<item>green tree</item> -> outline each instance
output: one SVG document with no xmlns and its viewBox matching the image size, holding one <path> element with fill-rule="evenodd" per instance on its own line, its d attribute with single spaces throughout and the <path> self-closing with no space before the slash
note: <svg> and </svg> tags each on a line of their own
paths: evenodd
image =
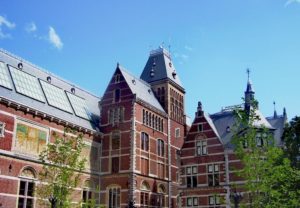
<svg viewBox="0 0 300 208">
<path fill-rule="evenodd" d="M 296 116 L 286 125 L 282 138 L 285 144 L 285 150 L 284 148 L 285 154 L 291 161 L 292 166 L 300 170 L 300 117 Z"/>
<path fill-rule="evenodd" d="M 41 183 L 37 187 L 36 192 L 40 203 L 47 207 L 51 206 L 51 208 L 66 208 L 70 207 L 70 203 L 71 201 L 70 197 L 73 190 L 78 184 L 80 177 L 85 165 L 86 159 L 82 159 L 81 152 L 84 146 L 83 138 L 81 133 L 75 137 L 68 136 L 70 132 L 70 134 L 76 135 L 77 132 L 68 129 L 62 136 L 58 136 L 56 133 L 52 133 L 55 139 L 56 140 L 52 143 L 49 142 L 46 148 L 40 153 L 39 158 L 43 165 L 42 169 L 39 174 L 39 180 Z"/>
<path fill-rule="evenodd" d="M 289 159 L 284 157 L 283 150 L 275 146 L 274 145 L 274 140 L 272 132 L 260 123 L 260 119 L 257 113 L 257 102 L 252 100 L 252 108 L 248 111 L 242 109 L 238 109 L 235 111 L 236 117 L 236 124 L 232 141 L 235 147 L 235 152 L 244 167 L 240 170 L 236 170 L 236 174 L 246 182 L 242 187 L 247 194 L 243 196 L 245 200 L 241 201 L 241 207 L 251 207 L 256 208 L 265 207 L 269 208 L 274 207 L 295 207 L 299 207 L 300 203 L 300 193 L 299 189 L 300 179 L 299 171 L 292 168 Z"/>
</svg>

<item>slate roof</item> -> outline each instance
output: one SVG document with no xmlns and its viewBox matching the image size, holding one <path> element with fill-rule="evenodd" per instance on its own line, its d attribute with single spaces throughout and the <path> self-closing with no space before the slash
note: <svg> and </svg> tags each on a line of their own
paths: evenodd
<svg viewBox="0 0 300 208">
<path fill-rule="evenodd" d="M 140 77 L 140 78 L 146 82 L 150 83 L 168 79 L 170 81 L 181 88 L 183 90 L 184 90 L 183 86 L 178 75 L 170 57 L 170 56 L 169 52 L 165 49 L 161 47 L 159 49 L 151 51 L 150 54 L 149 58 Z M 153 70 L 154 76 L 151 76 L 151 70 Z M 175 77 L 174 75 L 175 72 Z"/>
<path fill-rule="evenodd" d="M 233 144 L 232 146 L 231 141 L 233 134 L 232 129 L 233 129 L 236 122 L 236 120 L 233 110 L 228 110 L 230 111 L 223 111 L 210 115 L 210 117 L 213 123 L 212 127 L 216 129 L 225 147 L 229 148 L 233 148 Z M 271 130 L 275 130 L 275 129 L 267 120 L 262 114 L 259 110 L 257 110 L 255 115 L 259 116 L 260 120 L 255 121 L 254 126 L 260 128 L 258 127 L 263 127 L 262 126 Z"/>
<path fill-rule="evenodd" d="M 100 97 L 96 96 L 57 76 L 38 67 L 33 64 L 6 51 L 0 48 L 0 61 L 5 63 L 5 70 L 7 70 L 10 82 L 13 87 L 10 89 L 0 86 L 0 97 L 4 98 L 17 103 L 23 105 L 52 116 L 61 119 L 65 121 L 93 131 L 98 131 L 97 125 L 98 126 L 100 114 L 100 110 L 98 104 Z M 86 105 L 90 114 L 91 120 L 89 120 L 76 116 L 74 112 L 70 113 L 49 105 L 47 101 L 41 102 L 30 97 L 17 92 L 13 82 L 9 68 L 13 67 L 19 70 L 17 65 L 21 62 L 23 66 L 22 71 L 33 76 L 37 79 L 39 79 L 47 82 L 47 77 L 51 76 L 51 84 L 57 87 L 62 89 L 66 92 L 71 92 L 71 88 L 75 88 L 75 95 L 85 99 Z"/>
<path fill-rule="evenodd" d="M 142 80 L 129 73 L 126 69 L 119 65 L 118 67 L 125 79 L 127 83 L 133 94 L 136 94 L 136 97 L 140 99 L 154 107 L 158 110 L 164 113 L 165 113 L 164 109 L 163 108 L 156 98 L 154 93 L 149 84 Z"/>
<path fill-rule="evenodd" d="M 283 142 L 281 138 L 283 134 L 284 128 L 287 121 L 287 117 L 283 115 L 279 115 L 281 116 L 272 117 L 268 117 L 266 118 L 271 125 L 276 129 L 274 133 L 274 137 L 276 145 L 281 146 L 283 145 Z"/>
</svg>

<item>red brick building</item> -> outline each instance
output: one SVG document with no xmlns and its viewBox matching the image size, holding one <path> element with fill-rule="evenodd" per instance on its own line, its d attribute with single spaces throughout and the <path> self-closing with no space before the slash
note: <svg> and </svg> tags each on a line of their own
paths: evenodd
<svg viewBox="0 0 300 208">
<path fill-rule="evenodd" d="M 102 145 L 101 170 L 101 203 L 106 205 L 108 201 L 111 207 L 116 203 L 122 207 L 126 206 L 129 200 L 134 201 L 137 207 L 178 207 L 177 203 L 178 191 L 179 157 L 178 153 L 182 145 L 185 131 L 184 90 L 167 51 L 161 48 L 157 50 L 152 51 L 140 79 L 134 76 L 118 65 L 116 70 L 101 100 L 101 117 L 100 128 L 103 134 Z"/>
<path fill-rule="evenodd" d="M 248 81 L 245 93 L 245 104 L 225 108 L 220 112 L 210 115 L 204 112 L 201 102 L 199 102 L 196 114 L 190 130 L 187 135 L 181 151 L 181 184 L 180 189 L 181 203 L 182 207 L 230 207 L 234 204 L 237 205 L 242 198 L 244 193 L 242 189 L 236 189 L 245 182 L 235 174 L 236 170 L 242 167 L 241 163 L 234 154 L 234 148 L 231 142 L 233 133 L 232 130 L 236 122 L 233 110 L 237 107 L 250 110 L 251 105 L 251 101 L 254 97 L 254 91 L 251 82 Z M 277 116 L 276 110 L 273 117 L 266 118 L 257 110 L 256 114 L 261 118 L 254 125 L 260 128 L 263 126 L 270 130 L 274 135 L 277 146 L 282 144 L 281 137 L 283 128 L 287 118 L 285 110 L 282 116 Z M 258 138 L 257 145 L 263 146 L 263 140 Z"/>
<path fill-rule="evenodd" d="M 230 166 L 239 164 L 234 155 L 230 141 L 231 135 L 230 129 L 234 122 L 232 111 L 227 110 L 211 115 L 204 112 L 200 102 L 192 126 L 186 125 L 185 105 L 185 91 L 168 52 L 163 47 L 151 52 L 140 78 L 131 74 L 118 64 L 108 85 L 101 99 L 75 85 L 56 76 L 28 62 L 5 51 L 0 51 L 0 208 L 24 208 L 39 207 L 33 189 L 39 183 L 37 176 L 41 166 L 37 156 L 46 144 L 53 141 L 53 132 L 61 134 L 67 126 L 84 134 L 84 138 L 87 145 L 82 154 L 88 161 L 79 186 L 74 191 L 74 202 L 84 201 L 91 198 L 95 199 L 97 204 L 110 208 L 126 208 L 130 202 L 134 202 L 136 207 L 219 207 L 230 206 L 231 183 L 240 183 L 229 170 Z M 264 119 L 262 123 L 274 131 L 279 145 L 283 126 L 287 114 Z M 249 82 L 245 96 L 255 96 Z"/>
</svg>

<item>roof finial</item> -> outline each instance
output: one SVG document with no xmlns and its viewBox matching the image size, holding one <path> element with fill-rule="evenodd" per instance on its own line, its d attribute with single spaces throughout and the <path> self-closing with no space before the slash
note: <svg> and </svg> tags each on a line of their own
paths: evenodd
<svg viewBox="0 0 300 208">
<path fill-rule="evenodd" d="M 273 101 L 274 109 L 274 116 L 272 117 L 277 118 L 276 105 L 276 103 L 277 102 Z"/>
<path fill-rule="evenodd" d="M 250 79 L 250 70 L 251 69 L 247 68 L 248 79 L 248 83 Z"/>
</svg>

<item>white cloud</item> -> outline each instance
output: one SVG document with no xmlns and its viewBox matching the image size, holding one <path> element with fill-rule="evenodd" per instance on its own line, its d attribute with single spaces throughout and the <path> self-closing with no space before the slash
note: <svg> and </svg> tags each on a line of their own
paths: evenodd
<svg viewBox="0 0 300 208">
<path fill-rule="evenodd" d="M 186 44 L 184 48 L 189 51 L 192 51 L 193 49 L 193 48 L 187 45 Z"/>
<path fill-rule="evenodd" d="M 15 28 L 16 25 L 5 18 L 6 17 L 0 16 L 0 39 L 9 38 L 11 38 L 11 35 L 7 33 L 4 33 L 2 29 L 4 28 L 2 27 L 5 27 L 9 29 L 11 29 Z"/>
<path fill-rule="evenodd" d="M 59 36 L 56 32 L 54 28 L 50 26 L 49 29 L 49 41 L 54 47 L 58 49 L 62 49 L 63 45 L 63 44 Z"/>
<path fill-rule="evenodd" d="M 299 3 L 300 5 L 300 0 L 287 0 L 285 4 L 285 6 L 287 6 L 293 3 Z"/>
<path fill-rule="evenodd" d="M 33 22 L 32 22 L 28 24 L 27 25 L 25 29 L 28 33 L 30 33 L 35 32 L 37 29 L 37 27 L 35 23 Z"/>
</svg>

